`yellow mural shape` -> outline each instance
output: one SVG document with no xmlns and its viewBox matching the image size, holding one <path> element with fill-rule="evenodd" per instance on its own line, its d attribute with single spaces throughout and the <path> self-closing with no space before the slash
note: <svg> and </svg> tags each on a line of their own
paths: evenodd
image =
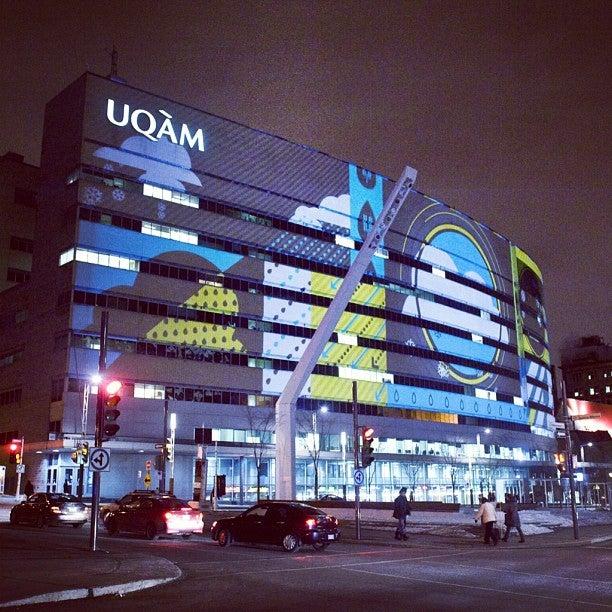
<svg viewBox="0 0 612 612">
<path fill-rule="evenodd" d="M 318 398 L 330 400 L 347 401 L 352 401 L 352 380 L 314 374 L 310 377 L 311 391 L 310 396 L 313 398 Z M 383 383 L 379 383 L 364 381 L 357 381 L 357 393 L 359 402 L 363 403 L 383 405 L 387 405 L 388 395 L 387 386 Z"/>
<path fill-rule="evenodd" d="M 379 349 L 372 349 L 356 346 L 334 343 L 328 343 L 318 361 L 319 364 L 332 365 L 339 365 L 368 370 L 387 371 L 387 352 Z"/>
<path fill-rule="evenodd" d="M 362 283 L 360 283 L 353 294 L 350 301 L 356 303 L 372 306 L 373 307 L 384 308 L 386 301 L 384 288 Z M 341 283 L 341 279 L 332 276 L 314 272 L 311 279 L 313 294 L 328 297 L 334 297 Z"/>
<path fill-rule="evenodd" d="M 165 318 L 146 333 L 147 339 L 155 340 L 175 344 L 184 344 L 218 350 L 241 352 L 245 351 L 242 343 L 234 338 L 235 328 L 202 322 Z M 228 314 L 238 313 L 238 301 L 234 292 L 228 289 L 209 286 L 203 286 L 183 303 L 183 306 L 203 310 Z"/>
</svg>

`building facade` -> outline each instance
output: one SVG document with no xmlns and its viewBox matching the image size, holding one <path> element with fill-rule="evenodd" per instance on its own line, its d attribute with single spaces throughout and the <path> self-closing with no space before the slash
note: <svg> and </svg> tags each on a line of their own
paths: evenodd
<svg viewBox="0 0 612 612">
<path fill-rule="evenodd" d="M 103 477 L 102 496 L 111 497 L 142 486 L 148 473 L 155 488 L 160 475 L 151 467 L 163 441 L 164 407 L 176 415 L 175 492 L 191 498 L 195 463 L 194 427 L 212 428 L 216 443 L 208 449 L 208 491 L 215 471 L 226 475 L 229 500 L 242 502 L 254 499 L 258 479 L 263 496 L 274 494 L 274 404 L 393 185 L 392 180 L 328 155 L 108 79 L 86 73 L 47 105 L 42 149 L 40 198 L 27 318 L 21 329 L 29 371 L 14 373 L 10 389 L 18 389 L 18 401 L 1 406 L 8 426 L 26 438 L 26 469 L 38 488 L 76 490 L 76 467 L 69 457 L 80 439 L 93 440 L 96 387 L 88 381 L 97 372 L 101 311 L 109 311 L 108 376 L 124 382 L 119 433 L 105 444 L 112 450 L 111 472 Z M 345 494 L 352 472 L 352 383 L 357 380 L 359 420 L 375 429 L 377 459 L 369 470 L 364 495 L 368 499 L 389 500 L 401 484 L 409 487 L 414 498 L 467 502 L 481 491 L 514 491 L 526 496 L 530 477 L 552 471 L 555 444 L 549 349 L 540 270 L 530 257 L 506 238 L 435 199 L 414 191 L 397 217 L 329 341 L 299 401 L 296 475 L 298 498 L 324 493 Z M 10 310 L 0 294 L 2 312 Z"/>
<path fill-rule="evenodd" d="M 563 376 L 566 384 L 568 398 L 599 403 L 612 404 L 612 348 L 599 336 L 582 337 L 575 346 L 564 351 L 562 357 Z"/>
</svg>

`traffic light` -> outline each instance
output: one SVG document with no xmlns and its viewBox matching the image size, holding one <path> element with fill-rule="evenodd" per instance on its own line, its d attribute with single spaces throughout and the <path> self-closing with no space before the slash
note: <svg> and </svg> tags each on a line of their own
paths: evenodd
<svg viewBox="0 0 612 612">
<path fill-rule="evenodd" d="M 167 437 L 165 441 L 164 449 L 165 457 L 166 462 L 174 462 L 174 445 L 173 441 L 171 437 Z"/>
<path fill-rule="evenodd" d="M 106 385 L 105 394 L 105 404 L 106 408 L 104 412 L 104 416 L 103 435 L 107 438 L 114 437 L 120 428 L 116 421 L 121 413 L 116 407 L 121 400 L 119 393 L 123 386 L 121 382 L 117 380 L 113 380 Z"/>
<path fill-rule="evenodd" d="M 373 445 L 374 435 L 374 429 L 370 427 L 364 427 L 362 430 L 361 462 L 362 467 L 367 467 L 373 463 L 374 459 L 373 453 L 374 453 Z"/>
<path fill-rule="evenodd" d="M 226 493 L 226 474 L 216 475 L 216 497 L 218 498 L 223 497 Z"/>
<path fill-rule="evenodd" d="M 556 466 L 560 473 L 561 474 L 565 474 L 567 471 L 567 464 L 566 453 L 562 452 L 554 454 L 555 462 Z"/>
<path fill-rule="evenodd" d="M 89 461 L 89 443 L 85 441 L 86 442 L 82 442 L 80 452 L 81 452 L 82 462 L 85 465 L 87 465 Z"/>
<path fill-rule="evenodd" d="M 17 464 L 21 463 L 21 459 L 20 454 L 18 451 L 20 443 L 13 440 L 9 445 L 9 464 Z"/>
<path fill-rule="evenodd" d="M 79 449 L 75 449 L 71 454 L 71 459 L 74 463 L 78 464 L 79 462 Z"/>
</svg>

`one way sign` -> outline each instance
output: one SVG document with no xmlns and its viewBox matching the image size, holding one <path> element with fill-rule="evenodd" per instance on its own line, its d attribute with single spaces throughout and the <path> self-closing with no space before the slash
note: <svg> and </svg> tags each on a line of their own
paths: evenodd
<svg viewBox="0 0 612 612">
<path fill-rule="evenodd" d="M 94 471 L 101 472 L 106 472 L 110 471 L 110 450 L 103 448 L 98 447 L 90 449 L 90 469 Z"/>
</svg>

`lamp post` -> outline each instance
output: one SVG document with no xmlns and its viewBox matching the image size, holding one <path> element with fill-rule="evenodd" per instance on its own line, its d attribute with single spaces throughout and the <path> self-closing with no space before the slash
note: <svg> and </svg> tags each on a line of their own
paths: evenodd
<svg viewBox="0 0 612 612">
<path fill-rule="evenodd" d="M 347 481 L 347 468 L 346 459 L 347 439 L 347 435 L 345 431 L 340 431 L 340 440 L 342 453 L 343 477 L 343 497 L 346 501 Z"/>
<path fill-rule="evenodd" d="M 176 428 L 177 424 L 176 413 L 170 413 L 170 432 L 172 452 L 172 457 L 170 469 L 169 492 L 172 496 L 174 493 L 174 482 L 175 450 Z"/>
<path fill-rule="evenodd" d="M 313 411 L 312 416 L 313 449 L 314 466 L 315 474 L 315 492 L 314 490 L 315 498 L 318 494 L 318 467 L 320 447 L 319 438 L 317 428 L 317 415 L 319 411 L 323 414 L 327 413 L 329 409 L 325 404 L 317 410 Z"/>
</svg>

